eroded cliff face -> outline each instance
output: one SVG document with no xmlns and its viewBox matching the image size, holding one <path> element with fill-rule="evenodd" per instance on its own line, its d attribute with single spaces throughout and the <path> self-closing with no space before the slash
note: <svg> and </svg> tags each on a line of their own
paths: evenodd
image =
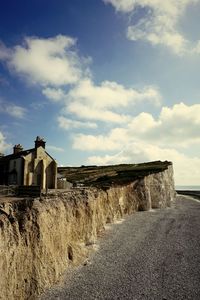
<svg viewBox="0 0 200 300">
<path fill-rule="evenodd" d="M 72 189 L 63 193 L 58 193 L 42 199 L 26 199 L 9 202 L 0 203 L 0 268 L 1 272 L 0 281 L 0 299 L 12 300 L 21 299 L 33 299 L 47 288 L 57 281 L 69 265 L 74 264 L 78 264 L 86 258 L 90 247 L 96 239 L 100 231 L 104 228 L 105 224 L 111 222 L 135 211 L 169 206 L 175 195 L 172 166 L 170 166 L 165 171 L 149 175 L 122 186 L 112 186 L 106 190 L 94 188 L 80 189 Z"/>
</svg>

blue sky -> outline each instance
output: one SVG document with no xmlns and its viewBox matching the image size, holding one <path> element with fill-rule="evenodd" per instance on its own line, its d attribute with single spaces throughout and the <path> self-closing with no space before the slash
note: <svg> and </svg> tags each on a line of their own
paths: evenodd
<svg viewBox="0 0 200 300">
<path fill-rule="evenodd" d="M 9 0 L 1 4 L 0 17 L 0 151 L 9 155 L 14 144 L 21 143 L 26 148 L 31 148 L 36 135 L 44 137 L 47 142 L 47 151 L 57 159 L 59 165 L 134 163 L 155 160 L 171 160 L 174 164 L 176 185 L 200 185 L 200 159 L 199 155 L 200 141 L 200 75 L 200 38 L 199 34 L 200 20 L 200 0 L 168 0 L 164 2 L 160 0 L 63 0 L 55 1 L 51 0 L 35 1 Z"/>
</svg>

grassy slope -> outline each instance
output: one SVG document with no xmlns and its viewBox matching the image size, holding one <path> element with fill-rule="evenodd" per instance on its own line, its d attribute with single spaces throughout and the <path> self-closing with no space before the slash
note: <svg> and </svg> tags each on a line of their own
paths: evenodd
<svg viewBox="0 0 200 300">
<path fill-rule="evenodd" d="M 147 175 L 154 173 L 160 172 L 166 169 L 172 163 L 167 161 L 162 162 L 160 161 L 155 161 L 155 162 L 136 164 L 126 164 L 103 166 L 92 166 L 70 167 L 58 167 L 58 173 L 66 177 L 69 182 L 76 183 L 82 183 L 85 185 L 101 187 L 105 187 L 116 184 L 118 185 L 128 183 L 135 179 L 142 178 Z"/>
</svg>

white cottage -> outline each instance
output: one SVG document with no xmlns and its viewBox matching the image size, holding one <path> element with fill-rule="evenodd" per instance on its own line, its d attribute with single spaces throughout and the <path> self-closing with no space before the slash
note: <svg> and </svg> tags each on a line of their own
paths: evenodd
<svg viewBox="0 0 200 300">
<path fill-rule="evenodd" d="M 13 154 L 5 156 L 0 156 L 0 185 L 24 185 L 28 186 L 32 185 L 39 186 L 43 189 L 48 188 L 57 188 L 57 164 L 55 160 L 45 151 L 45 146 L 46 142 L 41 138 L 38 135 L 35 141 L 35 147 L 31 149 L 27 150 L 23 150 L 23 147 L 19 144 L 14 146 L 13 150 Z"/>
</svg>

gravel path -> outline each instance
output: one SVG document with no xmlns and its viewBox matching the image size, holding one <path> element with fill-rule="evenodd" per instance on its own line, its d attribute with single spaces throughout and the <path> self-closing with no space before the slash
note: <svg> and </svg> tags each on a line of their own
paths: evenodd
<svg viewBox="0 0 200 300">
<path fill-rule="evenodd" d="M 193 300 L 200 299 L 200 202 L 193 200 L 189 197 L 183 196 L 178 196 L 176 201 L 171 208 L 165 209 L 155 210 L 148 212 L 139 212 L 127 217 L 123 223 L 112 225 L 110 230 L 107 230 L 105 235 L 99 239 L 98 243 L 100 247 L 87 264 L 76 269 L 71 276 L 70 280 L 66 280 L 63 286 L 56 287 L 52 289 L 44 296 L 40 298 L 41 300 L 58 299 L 71 299 L 75 300 L 84 299 L 124 299 L 141 300 L 150 299 L 154 300 L 175 299 L 189 299 Z"/>
</svg>

